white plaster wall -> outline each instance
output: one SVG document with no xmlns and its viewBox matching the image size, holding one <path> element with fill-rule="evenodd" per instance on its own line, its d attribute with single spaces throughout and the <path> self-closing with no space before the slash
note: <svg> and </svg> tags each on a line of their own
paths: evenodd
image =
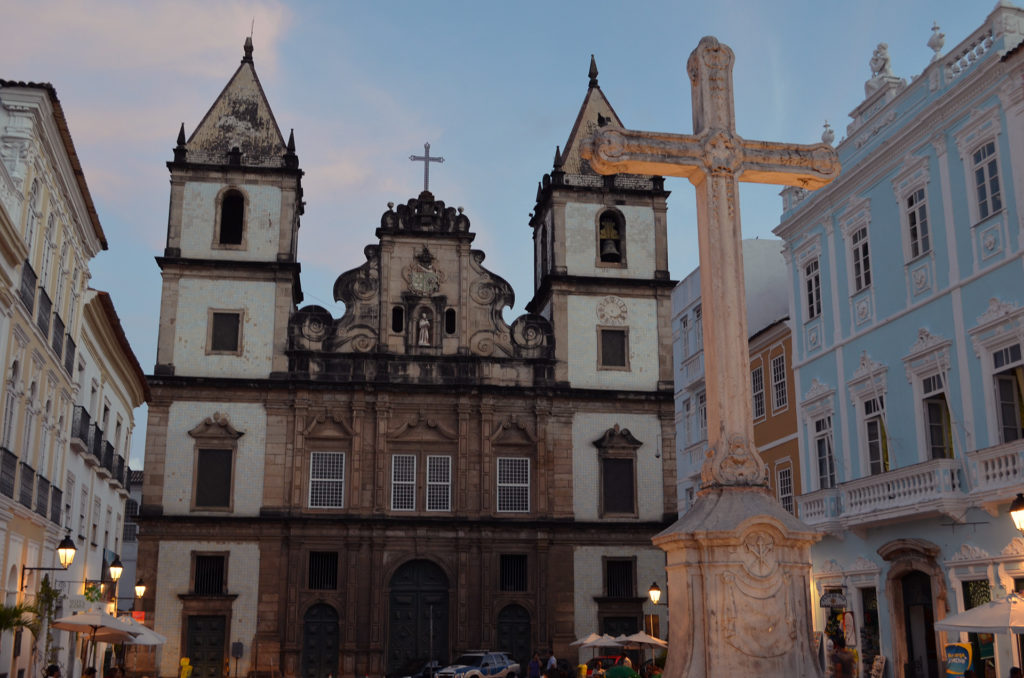
<svg viewBox="0 0 1024 678">
<path fill-rule="evenodd" d="M 254 282 L 182 278 L 180 282 L 176 321 L 173 363 L 177 375 L 245 378 L 250 377 L 260 378 L 269 376 L 272 358 L 275 304 L 275 285 L 271 282 Z M 226 310 L 244 309 L 241 355 L 206 355 L 209 312 L 210 308 Z"/>
<path fill-rule="evenodd" d="M 642 521 L 660 521 L 663 517 L 663 505 L 664 499 L 662 481 L 663 474 L 662 459 L 654 457 L 658 451 L 661 431 L 659 419 L 653 415 L 624 415 L 610 413 L 576 413 L 573 418 L 573 436 L 574 516 L 576 520 L 585 521 L 599 520 L 600 492 L 600 469 L 597 449 L 592 443 L 617 423 L 622 428 L 629 429 L 633 436 L 643 443 L 636 454 L 636 487 L 638 507 L 638 519 Z"/>
<path fill-rule="evenodd" d="M 569 380 L 572 387 L 583 388 L 653 390 L 657 388 L 659 359 L 657 305 L 655 299 L 645 298 L 641 299 L 621 297 L 627 308 L 626 322 L 619 323 L 601 322 L 597 314 L 598 307 L 607 295 L 597 296 L 572 296 L 567 299 L 567 308 L 570 346 L 568 360 Z M 621 325 L 628 328 L 629 370 L 597 370 L 597 325 L 608 326 Z"/>
<path fill-rule="evenodd" d="M 657 582 L 662 591 L 662 604 L 656 607 L 647 599 L 643 605 L 644 614 L 658 614 L 662 617 L 659 622 L 662 638 L 666 637 L 667 623 L 667 606 L 665 605 L 667 586 L 665 572 L 666 561 L 664 552 L 654 547 L 639 550 L 629 547 L 583 546 L 574 550 L 574 633 L 578 639 L 598 630 L 598 605 L 594 598 L 604 596 L 603 557 L 626 558 L 635 557 L 637 570 L 636 595 L 645 597 L 652 582 Z M 584 658 L 589 658 L 590 654 L 580 654 Z M 582 653 L 590 652 L 584 649 Z"/>
<path fill-rule="evenodd" d="M 233 516 L 257 516 L 262 502 L 266 423 L 266 414 L 262 404 L 246 403 L 221 403 L 178 401 L 171 404 L 168 417 L 167 442 L 163 498 L 164 515 L 182 515 L 190 513 L 195 451 L 195 440 L 187 433 L 216 412 L 227 416 L 232 426 L 243 434 L 237 441 L 237 452 L 234 465 L 234 481 Z M 224 512 L 208 512 L 214 515 L 222 515 Z"/>
<path fill-rule="evenodd" d="M 217 259 L 236 260 L 275 260 L 279 247 L 281 203 L 281 192 L 279 187 L 244 184 L 236 187 L 248 197 L 245 228 L 245 249 L 212 248 L 216 218 L 216 196 L 226 186 L 221 183 L 187 182 L 184 191 L 180 247 L 182 257 L 209 258 L 214 255 Z"/>
<path fill-rule="evenodd" d="M 181 647 L 182 604 L 178 596 L 190 591 L 191 555 L 193 551 L 228 552 L 227 567 L 227 591 L 238 596 L 233 602 L 226 632 L 228 642 L 240 641 L 244 643 L 245 653 L 239 661 L 239 675 L 247 675 L 256 627 L 260 558 L 258 545 L 253 543 L 206 541 L 183 542 L 165 540 L 159 544 L 156 607 L 162 613 L 154 617 L 154 630 L 166 637 L 167 641 L 158 652 L 159 676 L 177 675 L 179 658 L 184 656 L 185 648 Z"/>
<path fill-rule="evenodd" d="M 566 266 L 568 275 L 597 276 L 619 278 L 652 278 L 655 270 L 654 237 L 655 222 L 653 210 L 647 207 L 615 206 L 623 215 L 626 223 L 626 268 L 597 267 L 597 214 L 608 207 L 600 204 L 571 202 L 566 205 Z"/>
</svg>

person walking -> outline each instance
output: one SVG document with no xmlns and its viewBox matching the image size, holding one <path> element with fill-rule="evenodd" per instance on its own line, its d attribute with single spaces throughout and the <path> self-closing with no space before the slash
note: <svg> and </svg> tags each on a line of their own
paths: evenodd
<svg viewBox="0 0 1024 678">
<path fill-rule="evenodd" d="M 552 649 L 548 649 L 548 657 L 545 670 L 546 675 L 550 678 L 554 678 L 557 667 L 557 661 Z"/>
<path fill-rule="evenodd" d="M 541 678 L 541 662 L 538 652 L 534 652 L 528 666 L 528 678 Z"/>
</svg>

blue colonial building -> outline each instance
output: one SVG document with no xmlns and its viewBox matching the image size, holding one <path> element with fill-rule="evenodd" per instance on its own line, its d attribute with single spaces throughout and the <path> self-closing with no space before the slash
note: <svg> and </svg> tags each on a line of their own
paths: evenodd
<svg viewBox="0 0 1024 678">
<path fill-rule="evenodd" d="M 1006 514 L 1011 500 L 1024 486 L 1024 45 L 1024 11 L 1002 1 L 973 33 L 946 52 L 937 26 L 928 44 L 936 54 L 926 68 L 908 81 L 893 74 L 884 44 L 875 51 L 864 97 L 837 148 L 843 168 L 838 181 L 810 195 L 794 187 L 783 191 L 784 215 L 775 232 L 783 241 L 788 267 L 804 496 L 798 498 L 799 517 L 827 534 L 813 550 L 813 585 L 829 604 L 816 613 L 815 630 L 845 634 L 867 669 L 875 654 L 887 657 L 886 675 L 936 678 L 943 673 L 946 642 L 972 642 L 977 665 L 1002 676 L 1024 661 L 1020 637 L 948 634 L 933 628 L 936 621 L 1024 586 L 1024 541 Z"/>
</svg>

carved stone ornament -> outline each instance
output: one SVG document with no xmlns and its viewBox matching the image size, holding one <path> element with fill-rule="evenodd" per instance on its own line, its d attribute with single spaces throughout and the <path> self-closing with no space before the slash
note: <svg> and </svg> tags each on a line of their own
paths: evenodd
<svg viewBox="0 0 1024 678">
<path fill-rule="evenodd" d="M 212 416 L 205 419 L 197 426 L 187 433 L 194 438 L 223 438 L 234 440 L 239 438 L 244 434 L 233 428 L 227 415 L 215 412 Z"/>
<path fill-rule="evenodd" d="M 1016 537 L 1000 552 L 1004 556 L 1013 556 L 1024 557 L 1024 538 L 1020 537 Z"/>
<path fill-rule="evenodd" d="M 435 257 L 430 252 L 428 248 L 424 245 L 422 249 L 415 257 L 415 261 L 403 269 L 403 277 L 406 281 L 412 293 L 422 296 L 428 296 L 437 292 L 440 288 L 441 283 L 445 281 L 446 277 L 444 273 L 434 268 Z"/>
<path fill-rule="evenodd" d="M 858 556 L 845 571 L 847 573 L 860 573 L 871 572 L 876 573 L 880 572 L 880 567 L 876 564 L 867 559 L 862 556 Z"/>
<path fill-rule="evenodd" d="M 771 535 L 765 532 L 758 531 L 750 534 L 743 540 L 743 547 L 740 553 L 740 558 L 745 568 L 752 576 L 762 578 L 767 577 L 774 573 L 778 565 L 775 549 L 775 544 Z"/>
<path fill-rule="evenodd" d="M 708 457 L 701 470 L 702 486 L 721 485 L 762 485 L 765 481 L 765 465 L 749 441 L 741 434 L 734 434 L 725 441 L 721 441 L 708 451 Z"/>
<path fill-rule="evenodd" d="M 593 445 L 601 450 L 620 449 L 629 449 L 633 450 L 637 449 L 644 444 L 634 437 L 628 429 L 620 428 L 617 423 L 612 427 L 605 431 L 599 439 L 593 441 Z"/>
<path fill-rule="evenodd" d="M 978 325 L 985 325 L 1001 319 L 1017 310 L 1017 305 L 1012 302 L 1003 302 L 993 296 L 989 301 L 989 305 L 985 312 L 977 318 Z"/>
<path fill-rule="evenodd" d="M 804 396 L 804 401 L 811 401 L 831 393 L 831 389 L 816 378 L 814 378 L 809 389 Z"/>
<path fill-rule="evenodd" d="M 626 322 L 628 311 L 626 303 L 621 298 L 614 296 L 608 296 L 599 302 L 596 312 L 599 321 L 606 324 L 621 324 Z"/>
<path fill-rule="evenodd" d="M 842 574 L 843 571 L 841 567 L 835 559 L 829 559 L 824 562 L 820 572 L 824 574 Z"/>
<path fill-rule="evenodd" d="M 738 652 L 749 657 L 764 659 L 785 655 L 792 649 L 797 637 L 796 623 L 787 594 L 788 588 L 782 585 L 783 577 L 777 577 L 776 585 L 767 590 L 749 584 L 747 580 L 732 572 L 722 574 L 722 589 L 724 593 L 725 603 L 721 620 L 725 641 Z"/>
<path fill-rule="evenodd" d="M 948 340 L 932 334 L 925 328 L 919 328 L 918 333 L 918 339 L 909 351 L 910 355 L 926 352 L 937 347 L 949 342 Z"/>
<path fill-rule="evenodd" d="M 854 373 L 851 381 L 856 381 L 869 378 L 883 372 L 887 369 L 885 365 L 871 360 L 866 350 L 863 350 L 860 358 L 860 362 L 858 368 Z"/>
<path fill-rule="evenodd" d="M 978 547 L 965 543 L 961 547 L 951 558 L 950 560 L 954 562 L 959 561 L 972 561 L 987 560 L 991 558 L 988 552 Z"/>
</svg>

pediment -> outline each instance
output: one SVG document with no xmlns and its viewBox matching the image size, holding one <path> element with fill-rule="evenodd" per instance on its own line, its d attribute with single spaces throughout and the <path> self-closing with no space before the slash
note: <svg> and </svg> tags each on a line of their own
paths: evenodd
<svg viewBox="0 0 1024 678">
<path fill-rule="evenodd" d="M 303 435 L 308 438 L 349 438 L 353 437 L 353 431 L 341 416 L 336 414 L 328 413 L 324 413 L 317 415 L 308 417 L 306 426 L 303 431 Z"/>
<path fill-rule="evenodd" d="M 644 444 L 634 437 L 628 429 L 621 428 L 616 424 L 610 428 L 598 439 L 592 443 L 600 449 L 637 449 Z"/>
<path fill-rule="evenodd" d="M 234 440 L 240 438 L 244 433 L 237 430 L 232 426 L 227 415 L 215 412 L 212 416 L 205 419 L 198 425 L 187 433 L 192 437 L 198 439 L 221 439 Z"/>
<path fill-rule="evenodd" d="M 436 419 L 427 417 L 421 412 L 416 412 L 405 422 L 388 431 L 389 439 L 397 441 L 432 442 L 446 442 L 458 439 L 458 434 Z"/>
<path fill-rule="evenodd" d="M 521 421 L 518 417 L 510 416 L 496 426 L 492 432 L 489 439 L 493 445 L 516 445 L 531 446 L 536 444 L 537 439 L 530 431 L 526 424 Z"/>
</svg>

